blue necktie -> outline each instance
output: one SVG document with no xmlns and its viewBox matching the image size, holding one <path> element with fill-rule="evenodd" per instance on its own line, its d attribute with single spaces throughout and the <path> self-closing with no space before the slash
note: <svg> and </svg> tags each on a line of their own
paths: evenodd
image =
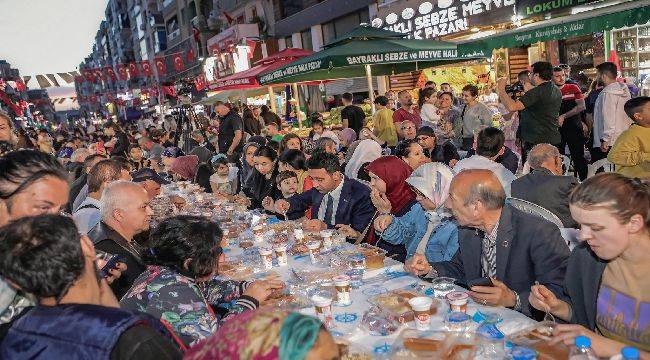
<svg viewBox="0 0 650 360">
<path fill-rule="evenodd" d="M 324 217 L 324 222 L 328 225 L 333 225 L 332 222 L 333 202 L 333 198 L 331 195 L 327 195 L 326 201 L 327 201 Z"/>
</svg>

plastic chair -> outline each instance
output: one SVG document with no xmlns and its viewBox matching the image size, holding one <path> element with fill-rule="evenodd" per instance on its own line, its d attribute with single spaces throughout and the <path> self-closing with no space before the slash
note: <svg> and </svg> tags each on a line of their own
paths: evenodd
<svg viewBox="0 0 650 360">
<path fill-rule="evenodd" d="M 536 204 L 522 199 L 516 198 L 508 198 L 508 202 L 517 209 L 526 213 L 532 214 L 542 218 L 556 225 L 560 229 L 564 227 L 560 219 L 555 214 L 548 210 Z"/>
<path fill-rule="evenodd" d="M 604 172 L 613 172 L 614 170 L 614 164 L 610 162 L 607 158 L 603 158 L 589 165 L 588 166 L 588 172 L 587 176 L 588 178 L 594 176 L 599 169 L 603 168 Z"/>
</svg>

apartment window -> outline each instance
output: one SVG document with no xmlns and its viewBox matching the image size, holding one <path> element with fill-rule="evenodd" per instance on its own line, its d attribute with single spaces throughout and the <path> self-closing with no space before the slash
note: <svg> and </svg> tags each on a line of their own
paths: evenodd
<svg viewBox="0 0 650 360">
<path fill-rule="evenodd" d="M 308 50 L 313 50 L 313 47 L 311 33 L 311 28 L 308 29 L 300 33 L 301 37 L 302 44 L 302 48 Z"/>
<path fill-rule="evenodd" d="M 357 27 L 362 23 L 369 23 L 369 14 L 367 9 L 363 9 L 363 10 L 343 16 L 326 23 L 322 24 L 321 28 L 322 28 L 324 44 L 327 44 L 336 38 L 352 30 Z"/>
<path fill-rule="evenodd" d="M 292 37 L 290 36 L 286 37 L 285 36 L 285 40 L 286 48 L 292 48 L 294 47 L 292 39 Z"/>
</svg>

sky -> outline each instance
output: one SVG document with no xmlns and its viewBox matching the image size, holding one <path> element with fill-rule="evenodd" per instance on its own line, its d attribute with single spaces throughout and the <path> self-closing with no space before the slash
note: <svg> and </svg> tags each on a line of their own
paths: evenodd
<svg viewBox="0 0 650 360">
<path fill-rule="evenodd" d="M 72 71 L 76 70 L 80 62 L 91 52 L 95 34 L 104 18 L 104 13 L 108 0 L 0 0 L 0 11 L 3 15 L 0 24 L 0 59 L 6 60 L 15 68 L 19 69 L 21 76 Z M 51 88 L 47 90 L 51 97 L 64 96 L 74 96 L 74 88 Z"/>
<path fill-rule="evenodd" d="M 0 10 L 4 15 L 0 24 L 0 59 L 4 59 L 20 70 L 22 76 L 29 75 L 60 72 L 66 72 L 76 70 L 80 62 L 90 53 L 96 32 L 104 16 L 107 0 L 0 0 Z"/>
</svg>

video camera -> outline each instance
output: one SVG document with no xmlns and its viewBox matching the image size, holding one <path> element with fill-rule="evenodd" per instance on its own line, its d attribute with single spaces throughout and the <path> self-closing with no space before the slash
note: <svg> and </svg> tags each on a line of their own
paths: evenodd
<svg viewBox="0 0 650 360">
<path fill-rule="evenodd" d="M 523 83 L 519 81 L 515 83 L 510 85 L 506 85 L 505 90 L 506 93 L 509 94 L 512 99 L 516 99 L 522 96 L 524 92 L 525 92 Z"/>
</svg>

